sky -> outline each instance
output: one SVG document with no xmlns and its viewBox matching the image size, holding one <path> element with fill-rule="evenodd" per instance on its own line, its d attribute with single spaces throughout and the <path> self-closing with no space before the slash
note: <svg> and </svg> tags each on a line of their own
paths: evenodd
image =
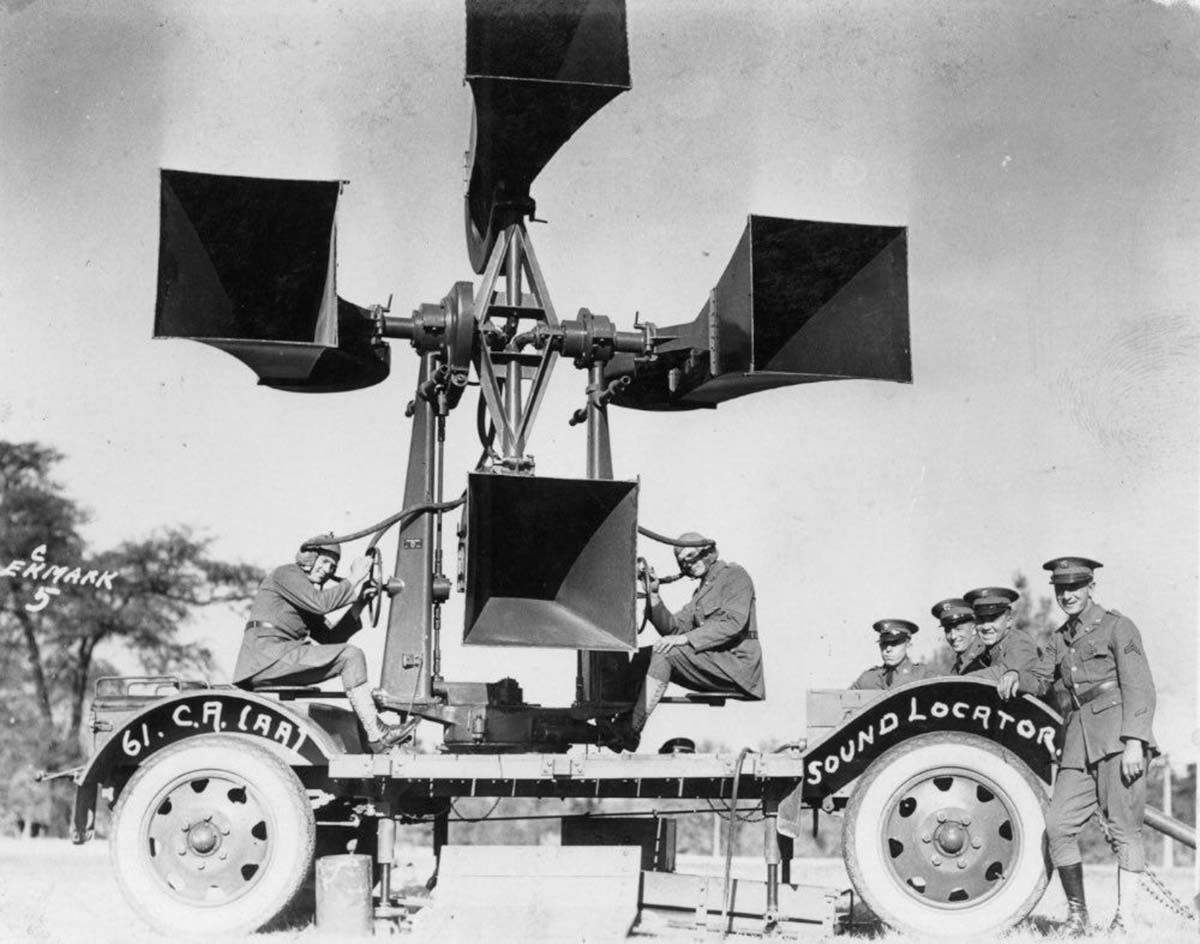
<svg viewBox="0 0 1200 944">
<path fill-rule="evenodd" d="M 914 656 L 928 659 L 943 642 L 929 609 L 936 600 L 1025 575 L 1038 595 L 1049 595 L 1041 563 L 1068 553 L 1100 559 L 1097 598 L 1138 623 L 1158 686 L 1157 739 L 1177 762 L 1197 758 L 1197 684 L 1200 283 L 1200 11 L 1187 3 L 1001 0 L 796 3 L 629 0 L 631 87 L 586 124 L 538 177 L 533 242 L 560 318 L 586 307 L 629 329 L 636 315 L 662 325 L 694 319 L 726 264 L 750 214 L 907 227 L 913 384 L 850 381 L 777 389 L 690 414 L 612 412 L 615 475 L 640 480 L 639 522 L 659 532 L 703 531 L 754 577 L 768 700 L 720 709 L 664 706 L 651 721 L 647 743 L 682 734 L 735 747 L 802 738 L 807 690 L 842 687 L 879 658 L 870 624 L 886 616 L 917 621 Z M 393 375 L 383 385 L 351 393 L 307 397 L 263 389 L 240 362 L 202 344 L 151 340 L 157 259 L 159 167 L 264 177 L 349 180 L 338 211 L 338 294 L 363 306 L 392 299 L 396 315 L 441 299 L 456 280 L 472 279 L 462 228 L 463 161 L 470 117 L 462 3 L 86 3 L 81 0 L 4 0 L 0 23 L 0 438 L 43 441 L 66 454 L 58 478 L 92 514 L 86 533 L 96 551 L 169 524 L 188 524 L 213 539 L 214 553 L 267 568 L 289 560 L 298 541 L 318 531 L 354 531 L 399 509 L 409 437 L 403 410 L 414 389 L 418 361 L 404 342 L 393 342 Z M 461 647 L 462 597 L 447 605 L 443 669 L 455 681 L 516 677 L 533 703 L 568 705 L 574 691 L 574 654 Z M 585 376 L 561 362 L 530 443 L 539 474 L 582 476 L 586 434 L 566 421 L 582 401 Z M 472 403 L 450 416 L 446 494 L 456 494 L 478 453 Z M 242 632 L 237 614 L 205 613 L 189 630 L 231 671 Z M 377 672 L 383 627 L 358 637 Z M 666 547 L 640 548 L 661 571 L 673 569 Z M 684 603 L 684 583 L 665 588 L 668 604 Z"/>
</svg>

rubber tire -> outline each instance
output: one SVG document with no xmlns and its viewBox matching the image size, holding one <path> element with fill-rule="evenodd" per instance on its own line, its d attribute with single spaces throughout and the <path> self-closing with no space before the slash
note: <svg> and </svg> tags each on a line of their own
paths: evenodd
<svg viewBox="0 0 1200 944">
<path fill-rule="evenodd" d="M 315 820 L 307 792 L 291 768 L 271 752 L 247 739 L 224 735 L 201 735 L 168 747 L 135 773 L 121 794 L 113 815 L 110 854 L 118 885 L 135 912 L 150 925 L 169 935 L 245 934 L 259 929 L 289 909 L 312 866 L 315 840 Z M 164 790 L 193 773 L 201 775 L 205 772 L 224 772 L 245 780 L 256 793 L 269 822 L 270 857 L 255 884 L 228 904 L 199 906 L 180 898 L 156 873 L 146 852 L 149 844 L 143 830 L 144 817 L 160 803 Z"/>
<path fill-rule="evenodd" d="M 873 762 L 856 785 L 846 809 L 843 831 L 843 856 L 848 875 L 858 895 L 884 923 L 896 930 L 924 937 L 965 940 L 1007 929 L 1027 916 L 1042 898 L 1051 872 L 1046 851 L 1044 814 L 1048 801 L 1045 785 L 1019 758 L 983 737 L 959 732 L 929 732 L 896 745 Z M 992 781 L 1019 819 L 1014 825 L 1023 838 L 1016 865 L 1002 887 L 975 906 L 949 907 L 932 905 L 899 881 L 886 861 L 879 830 L 889 804 L 902 787 L 927 771 L 931 778 L 940 771 L 973 771 Z"/>
</svg>

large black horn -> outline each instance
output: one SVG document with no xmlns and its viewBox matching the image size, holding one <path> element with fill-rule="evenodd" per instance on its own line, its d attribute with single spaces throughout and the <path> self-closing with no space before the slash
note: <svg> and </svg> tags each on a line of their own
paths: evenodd
<svg viewBox="0 0 1200 944">
<path fill-rule="evenodd" d="M 263 179 L 165 170 L 161 171 L 160 244 L 154 337 L 195 339 L 228 352 L 251 367 L 264 385 L 297 392 L 328 392 L 368 387 L 388 377 L 389 347 L 376 336 L 369 312 L 335 295 L 335 215 L 341 182 Z"/>
<path fill-rule="evenodd" d="M 658 357 L 648 361 L 618 354 L 606 367 L 606 377 L 628 376 L 632 381 L 612 399 L 616 405 L 645 409 L 688 409 L 713 406 L 728 399 L 779 386 L 837 379 L 872 379 L 908 382 L 912 380 L 908 320 L 906 234 L 903 227 L 844 224 L 752 216 L 726 269 L 695 321 L 659 329 Z"/>
<path fill-rule="evenodd" d="M 466 79 L 472 90 L 474 110 L 468 163 L 471 171 L 464 205 L 469 258 L 476 273 L 482 273 L 498 232 L 534 213 L 535 206 L 529 192 L 533 180 L 564 143 L 598 110 L 630 85 L 624 0 L 467 0 Z"/>
<path fill-rule="evenodd" d="M 466 568 L 467 594 L 463 644 L 629 651 L 635 646 L 635 581 L 637 509 L 637 482 L 603 480 L 581 480 L 509 475 L 471 474 L 468 485 Z"/>
</svg>

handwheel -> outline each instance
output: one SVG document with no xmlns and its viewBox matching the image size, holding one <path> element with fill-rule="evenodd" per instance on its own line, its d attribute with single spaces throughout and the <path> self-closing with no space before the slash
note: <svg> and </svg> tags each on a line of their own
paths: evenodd
<svg viewBox="0 0 1200 944">
<path fill-rule="evenodd" d="M 986 738 L 958 732 L 929 732 L 896 745 L 872 763 L 855 788 L 846 810 L 842 852 L 850 879 L 863 900 L 890 927 L 923 937 L 966 939 L 1003 930 L 1027 916 L 1041 898 L 1050 877 L 1044 843 L 1046 792 L 1041 782 L 1019 759 Z"/>
</svg>

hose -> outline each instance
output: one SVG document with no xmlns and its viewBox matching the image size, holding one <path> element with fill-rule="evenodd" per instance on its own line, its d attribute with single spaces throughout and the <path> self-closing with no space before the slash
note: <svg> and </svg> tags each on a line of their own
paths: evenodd
<svg viewBox="0 0 1200 944">
<path fill-rule="evenodd" d="M 301 551 L 329 543 L 344 543 L 353 541 L 370 534 L 375 534 L 368 546 L 368 550 L 374 548 L 388 528 L 401 520 L 405 523 L 423 514 L 449 511 L 463 504 L 466 499 L 465 493 L 455 500 L 439 503 L 425 503 L 404 509 L 373 525 L 355 532 L 343 535 L 324 536 L 319 539 L 301 545 Z"/>
</svg>

